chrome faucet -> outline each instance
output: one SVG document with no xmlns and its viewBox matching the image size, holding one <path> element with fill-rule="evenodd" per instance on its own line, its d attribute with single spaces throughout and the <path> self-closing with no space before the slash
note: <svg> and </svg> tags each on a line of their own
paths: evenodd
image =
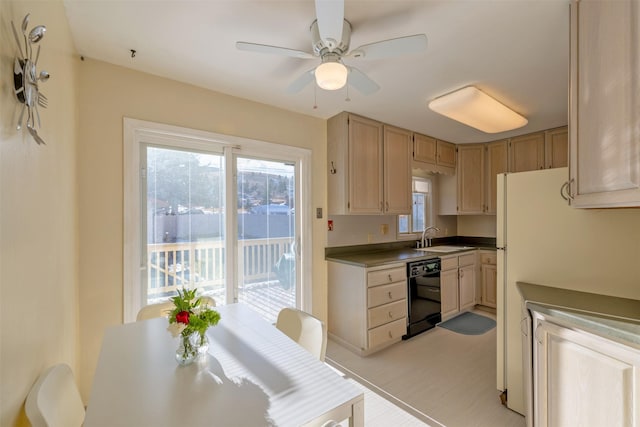
<svg viewBox="0 0 640 427">
<path fill-rule="evenodd" d="M 427 238 L 426 243 L 427 243 L 425 247 L 425 238 L 427 232 L 432 231 L 438 232 L 440 229 L 434 226 L 429 226 L 424 229 L 422 234 L 421 243 L 423 248 L 426 247 L 431 247 L 432 241 L 431 242 L 431 237 Z"/>
</svg>

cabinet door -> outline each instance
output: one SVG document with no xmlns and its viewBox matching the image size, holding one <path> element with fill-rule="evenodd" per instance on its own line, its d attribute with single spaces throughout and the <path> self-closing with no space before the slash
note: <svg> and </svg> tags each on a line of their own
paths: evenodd
<svg viewBox="0 0 640 427">
<path fill-rule="evenodd" d="M 384 132 L 384 205 L 383 209 L 385 214 L 411 214 L 412 206 L 412 195 L 411 186 L 412 182 L 411 171 L 412 133 L 406 130 L 384 125 Z"/>
<path fill-rule="evenodd" d="M 570 164 L 571 192 L 574 198 L 572 205 L 578 207 L 609 207 L 640 206 L 640 75 L 640 6 L 636 0 L 599 1 L 591 0 L 572 1 L 571 7 L 571 35 Z"/>
<path fill-rule="evenodd" d="M 456 145 L 445 141 L 438 140 L 436 150 L 437 148 L 437 164 L 448 167 L 455 168 L 456 166 Z"/>
<path fill-rule="evenodd" d="M 458 201 L 457 212 L 460 214 L 482 214 L 484 210 L 484 145 L 480 144 L 466 144 L 458 146 L 458 165 L 457 169 L 458 183 Z"/>
<path fill-rule="evenodd" d="M 542 132 L 512 138 L 510 142 L 510 172 L 519 172 L 544 169 L 545 161 L 545 134 Z"/>
<path fill-rule="evenodd" d="M 468 265 L 459 269 L 459 310 L 461 311 L 466 310 L 475 306 L 476 297 L 475 282 L 475 265 Z"/>
<path fill-rule="evenodd" d="M 423 135 L 418 134 L 414 134 L 413 147 L 413 159 L 422 162 L 432 164 L 436 164 L 436 139 Z"/>
<path fill-rule="evenodd" d="M 496 308 L 497 304 L 497 270 L 496 265 L 482 264 L 481 267 L 482 282 L 481 299 L 481 304 L 485 306 Z"/>
<path fill-rule="evenodd" d="M 459 311 L 458 304 L 459 297 L 458 286 L 458 269 L 443 271 L 441 273 L 441 311 L 443 320 Z"/>
<path fill-rule="evenodd" d="M 550 130 L 545 132 L 545 168 L 553 168 L 566 167 L 568 164 L 568 131 L 567 127 Z"/>
<path fill-rule="evenodd" d="M 486 168 L 487 172 L 486 203 L 485 214 L 496 214 L 496 208 L 497 198 L 496 194 L 497 190 L 497 175 L 508 172 L 508 139 L 487 144 Z"/>
<path fill-rule="evenodd" d="M 349 116 L 349 212 L 354 214 L 381 213 L 383 206 L 383 151 L 382 147 L 383 135 L 382 131 L 383 125 L 379 122 L 356 116 Z"/>
<path fill-rule="evenodd" d="M 536 426 L 638 426 L 640 409 L 640 351 L 631 347 L 572 328 L 568 328 L 543 320 L 535 320 L 536 324 L 533 336 L 534 356 L 534 412 L 533 419 Z"/>
</svg>

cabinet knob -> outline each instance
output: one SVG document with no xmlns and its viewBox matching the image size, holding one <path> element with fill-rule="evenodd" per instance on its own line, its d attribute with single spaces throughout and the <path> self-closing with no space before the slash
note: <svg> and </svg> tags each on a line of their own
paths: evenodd
<svg viewBox="0 0 640 427">
<path fill-rule="evenodd" d="M 393 318 L 393 313 L 390 311 L 388 312 L 389 318 Z"/>
<path fill-rule="evenodd" d="M 462 270 L 460 270 L 460 276 L 461 278 L 464 277 L 464 271 Z"/>
<path fill-rule="evenodd" d="M 390 331 L 388 332 L 389 338 L 393 338 L 392 332 Z"/>
<path fill-rule="evenodd" d="M 386 211 L 389 211 L 389 203 L 387 200 L 386 205 Z"/>
<path fill-rule="evenodd" d="M 392 294 L 390 290 L 388 293 L 389 300 L 390 299 L 392 299 Z"/>
<path fill-rule="evenodd" d="M 391 274 L 389 274 L 388 277 L 390 282 L 394 281 L 393 280 Z"/>
</svg>

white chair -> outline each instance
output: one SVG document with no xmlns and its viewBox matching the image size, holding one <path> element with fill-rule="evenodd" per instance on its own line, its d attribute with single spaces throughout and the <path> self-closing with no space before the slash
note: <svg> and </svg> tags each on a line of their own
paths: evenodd
<svg viewBox="0 0 640 427">
<path fill-rule="evenodd" d="M 33 427 L 79 427 L 84 423 L 85 410 L 70 367 L 65 364 L 57 364 L 41 374 L 29 393 L 25 403 L 25 411 L 30 422 Z"/>
<path fill-rule="evenodd" d="M 324 362 L 327 342 L 327 332 L 324 322 L 305 312 L 292 308 L 285 308 L 280 311 L 277 320 L 276 327 L 285 334 L 320 360 Z"/>
<path fill-rule="evenodd" d="M 174 309 L 174 304 L 170 301 L 166 301 L 160 303 L 150 304 L 141 308 L 138 313 L 136 319 L 137 321 L 146 320 L 159 317 L 167 317 L 169 312 Z M 206 305 L 210 307 L 215 307 L 216 303 L 214 299 L 208 296 L 201 296 L 201 305 Z"/>
<path fill-rule="evenodd" d="M 140 309 L 137 315 L 136 320 L 138 321 L 161 317 L 167 317 L 169 312 L 175 307 L 172 301 L 166 301 L 160 303 L 150 304 L 145 306 Z"/>
</svg>

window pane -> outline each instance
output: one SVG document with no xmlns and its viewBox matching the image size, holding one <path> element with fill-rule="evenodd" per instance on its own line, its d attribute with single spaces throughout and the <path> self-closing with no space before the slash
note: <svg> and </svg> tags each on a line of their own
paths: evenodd
<svg viewBox="0 0 640 427">
<path fill-rule="evenodd" d="M 223 156 L 152 147 L 147 147 L 147 225 L 147 304 L 176 295 L 176 290 L 183 287 L 192 288 L 197 287 L 220 302 L 224 301 L 224 196 L 224 163 Z"/>
<path fill-rule="evenodd" d="M 296 292 L 297 288 L 296 271 L 295 226 L 295 170 L 294 165 L 281 162 L 259 159 L 237 157 L 238 218 L 238 300 L 251 306 L 270 322 L 275 322 L 279 311 L 285 307 L 296 306 Z"/>
<path fill-rule="evenodd" d="M 413 222 L 413 232 L 421 232 L 425 227 L 425 203 L 426 199 L 425 194 L 421 193 L 413 193 L 413 216 L 412 214 Z"/>
<path fill-rule="evenodd" d="M 401 233 L 408 233 L 409 231 L 409 215 L 398 215 L 398 232 Z"/>
</svg>

